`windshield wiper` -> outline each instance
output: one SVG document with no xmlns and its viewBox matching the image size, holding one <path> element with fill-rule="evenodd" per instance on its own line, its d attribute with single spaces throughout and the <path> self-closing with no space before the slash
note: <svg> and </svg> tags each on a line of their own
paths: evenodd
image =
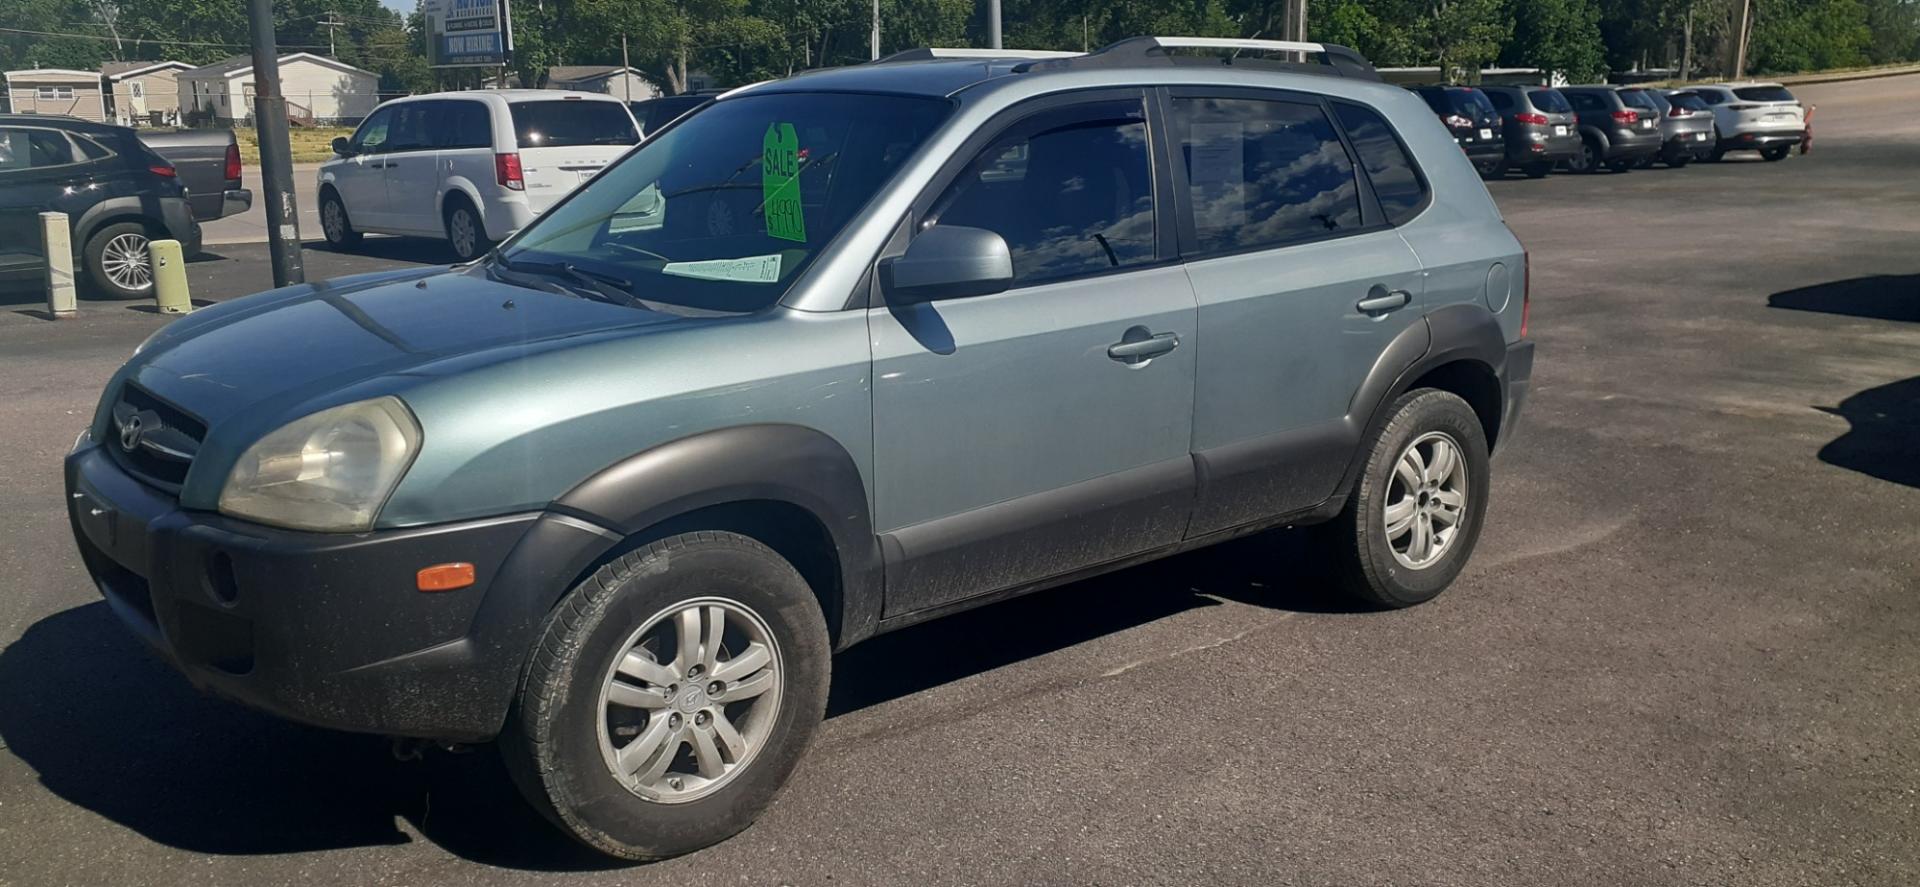
<svg viewBox="0 0 1920 887">
<path fill-rule="evenodd" d="M 631 294 L 632 283 L 619 278 L 588 271 L 568 262 L 540 262 L 526 261 L 518 262 L 502 259 L 500 265 L 510 271 L 562 277 L 576 285 L 569 288 L 593 300 L 631 307 L 650 307 L 646 302 Z"/>
</svg>

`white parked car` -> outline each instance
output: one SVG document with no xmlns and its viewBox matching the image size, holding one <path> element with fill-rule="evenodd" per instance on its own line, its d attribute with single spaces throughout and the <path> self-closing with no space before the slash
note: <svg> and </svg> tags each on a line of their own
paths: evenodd
<svg viewBox="0 0 1920 887">
<path fill-rule="evenodd" d="M 1700 97 L 1714 114 L 1718 140 L 1711 157 L 1717 161 L 1725 152 L 1739 150 L 1758 150 L 1765 160 L 1776 161 L 1784 158 L 1803 140 L 1806 123 L 1805 111 L 1800 102 L 1780 83 L 1746 82 L 1693 87 L 1684 90 Z"/>
<path fill-rule="evenodd" d="M 639 142 L 640 132 L 625 104 L 612 96 L 557 90 L 487 90 L 440 93 L 402 98 L 383 104 L 364 120 L 352 137 L 334 140 L 336 158 L 323 164 L 318 174 L 322 229 L 328 242 L 337 247 L 353 246 L 364 232 L 443 237 L 462 261 L 481 256 Z"/>
</svg>

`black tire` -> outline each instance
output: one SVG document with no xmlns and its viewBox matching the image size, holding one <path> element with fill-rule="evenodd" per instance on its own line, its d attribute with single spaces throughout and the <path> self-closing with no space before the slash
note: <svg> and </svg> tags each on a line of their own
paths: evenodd
<svg viewBox="0 0 1920 887">
<path fill-rule="evenodd" d="M 1592 139 L 1583 139 L 1581 152 L 1566 160 L 1569 171 L 1577 173 L 1584 173 L 1591 174 L 1599 172 L 1603 166 L 1604 153 L 1599 145 Z"/>
<path fill-rule="evenodd" d="M 147 253 L 150 233 L 145 225 L 137 222 L 119 222 L 104 227 L 92 234 L 84 246 L 82 257 L 85 272 L 95 291 L 108 298 L 119 300 L 133 300 L 151 297 L 153 290 L 151 265 Z M 116 260 L 125 257 L 131 248 L 140 256 L 136 269 L 127 269 L 124 261 Z M 114 279 L 115 270 L 107 267 L 111 260 L 126 284 Z"/>
<path fill-rule="evenodd" d="M 364 236 L 352 227 L 351 220 L 342 201 L 335 190 L 330 187 L 323 192 L 321 199 L 320 214 L 323 237 L 331 247 L 338 249 L 350 248 L 359 244 Z M 333 213 L 337 213 L 338 225 L 334 225 L 331 221 Z"/>
<path fill-rule="evenodd" d="M 802 756 L 824 715 L 830 672 L 830 642 L 818 601 L 801 575 L 775 552 L 749 537 L 723 532 L 693 532 L 662 539 L 613 561 L 575 588 L 549 614 L 524 676 L 522 688 L 500 743 L 510 773 L 532 805 L 578 840 L 608 855 L 633 860 L 652 860 L 684 854 L 717 843 L 745 829 L 774 801 Z M 722 599 L 751 610 L 768 630 L 779 675 L 777 703 L 762 743 L 730 777 L 703 796 L 671 803 L 643 798 L 614 776 L 602 749 L 602 736 L 612 737 L 602 711 L 602 694 L 616 658 L 648 619 L 664 617 L 677 604 L 695 599 Z M 674 738 L 669 746 L 675 755 L 691 751 Z M 690 714 L 676 737 L 695 728 Z M 646 722 L 675 711 L 671 706 L 651 715 Z"/>
<path fill-rule="evenodd" d="M 1710 162 L 1718 163 L 1723 161 L 1726 151 L 1723 147 L 1716 145 L 1711 151 L 1706 159 Z"/>
<path fill-rule="evenodd" d="M 1764 160 L 1770 162 L 1776 162 L 1785 159 L 1789 154 L 1791 150 L 1791 146 L 1775 146 L 1761 149 L 1759 153 Z"/>
<path fill-rule="evenodd" d="M 1525 165 L 1522 170 L 1529 179 L 1537 179 L 1545 177 L 1551 172 L 1553 165 L 1551 162 L 1536 162 Z"/>
<path fill-rule="evenodd" d="M 1499 180 L 1504 178 L 1508 171 L 1509 162 L 1503 159 L 1482 167 L 1480 171 L 1484 180 Z"/>
<path fill-rule="evenodd" d="M 1676 169 L 1683 168 L 1689 164 L 1692 159 L 1692 155 L 1685 151 L 1677 151 L 1667 157 L 1665 161 L 1668 167 Z"/>
<path fill-rule="evenodd" d="M 1616 173 L 1625 173 L 1630 171 L 1635 167 L 1637 162 L 1633 160 L 1615 160 L 1607 163 L 1607 167 Z"/>
<path fill-rule="evenodd" d="M 1470 557 L 1480 532 L 1489 488 L 1489 453 L 1484 431 L 1474 410 L 1456 394 L 1434 389 L 1418 389 L 1400 396 L 1390 407 L 1390 417 L 1373 438 L 1362 473 L 1341 514 L 1322 528 L 1335 552 L 1334 579 L 1351 594 L 1365 602 L 1387 608 L 1407 607 L 1433 599 L 1448 587 Z M 1464 459 L 1466 502 L 1447 547 L 1430 563 L 1411 568 L 1397 557 L 1386 524 L 1387 497 L 1397 489 L 1406 493 L 1404 482 L 1396 486 L 1396 466 L 1409 446 L 1437 433 L 1454 442 Z"/>
<path fill-rule="evenodd" d="M 1634 168 L 1643 169 L 1651 169 L 1658 158 L 1654 155 L 1650 155 L 1633 164 Z"/>
<path fill-rule="evenodd" d="M 443 220 L 449 246 L 460 262 L 472 261 L 486 254 L 495 245 L 486 236 L 484 225 L 479 214 L 465 196 L 453 196 L 447 200 L 443 215 Z"/>
</svg>

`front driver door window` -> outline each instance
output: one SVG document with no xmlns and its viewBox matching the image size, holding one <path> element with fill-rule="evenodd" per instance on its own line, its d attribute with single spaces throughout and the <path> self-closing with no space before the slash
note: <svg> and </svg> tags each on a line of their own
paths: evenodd
<svg viewBox="0 0 1920 887">
<path fill-rule="evenodd" d="M 384 170 L 396 108 L 388 105 L 377 110 L 365 120 L 351 140 L 352 153 L 335 171 L 335 185 L 354 225 L 363 229 L 373 226 L 385 226 L 388 220 L 388 205 Z"/>
<path fill-rule="evenodd" d="M 1058 102 L 1010 121 L 932 201 L 923 226 L 969 226 L 998 232 L 1012 253 L 1016 283 L 1004 294 L 872 310 L 876 524 L 887 540 L 887 614 L 910 612 L 1093 565 L 1177 541 L 1185 525 L 1193 483 L 1189 452 L 1196 345 L 1194 296 L 1183 272 L 1161 248 L 1157 232 L 1169 222 L 1139 90 L 1106 93 L 1107 100 Z M 1160 333 L 1177 346 L 1142 363 L 1110 357 L 1111 345 Z"/>
</svg>

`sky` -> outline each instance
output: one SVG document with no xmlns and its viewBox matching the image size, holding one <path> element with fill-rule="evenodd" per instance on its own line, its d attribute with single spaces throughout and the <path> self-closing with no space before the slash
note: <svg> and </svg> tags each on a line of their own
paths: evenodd
<svg viewBox="0 0 1920 887">
<path fill-rule="evenodd" d="M 386 7 L 403 15 L 409 15 L 415 10 L 415 4 L 414 0 L 381 0 L 382 4 Z"/>
</svg>

